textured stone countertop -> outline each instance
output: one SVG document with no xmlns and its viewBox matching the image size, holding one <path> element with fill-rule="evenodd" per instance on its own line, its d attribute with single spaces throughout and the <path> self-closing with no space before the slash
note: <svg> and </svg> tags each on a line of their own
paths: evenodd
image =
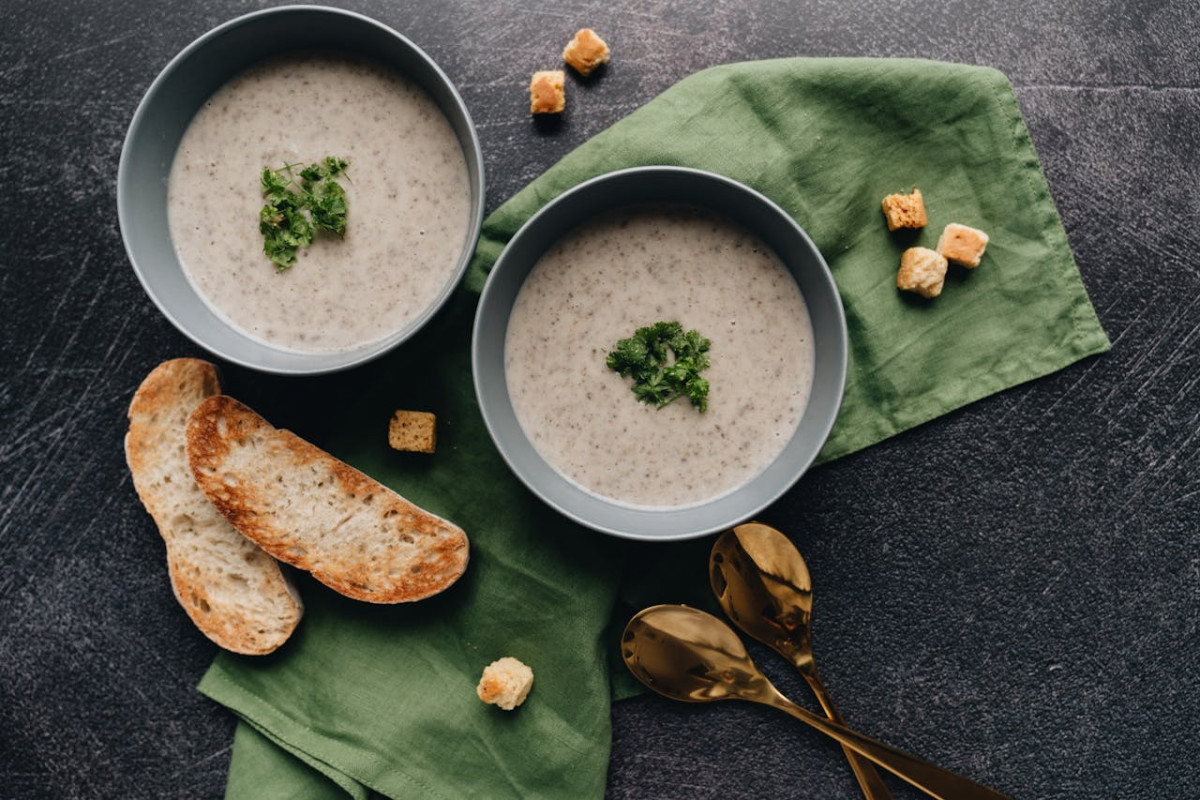
<svg viewBox="0 0 1200 800">
<path fill-rule="evenodd" d="M 847 718 L 869 733 L 1024 798 L 1194 798 L 1200 786 L 1200 632 L 1200 9 L 1195 2 L 865 2 L 861 0 L 622 0 L 533 4 L 364 0 L 347 4 L 403 31 L 435 58 L 457 84 L 477 123 L 486 161 L 489 211 L 580 143 L 697 69 L 729 61 L 797 55 L 914 56 L 994 66 L 1010 76 L 1112 352 L 1000 394 L 809 474 L 764 517 L 795 534 L 817 581 L 816 648 L 824 676 Z M 123 135 L 139 98 L 162 66 L 195 36 L 261 4 L 234 0 L 6 2 L 0 36 L 0 186 L 9 208 L 0 227 L 0 377 L 0 798 L 217 798 L 223 793 L 234 718 L 193 689 L 216 651 L 179 610 L 164 575 L 162 544 L 133 492 L 122 456 L 125 408 L 141 377 L 163 358 L 203 354 L 163 318 L 140 289 L 121 246 L 114 183 Z M 614 798 L 856 797 L 857 789 L 835 745 L 783 715 L 735 704 L 696 708 L 643 697 L 616 704 L 609 795 Z M 526 80 L 546 49 L 584 24 L 605 33 L 620 54 L 595 91 L 578 91 L 562 124 L 548 132 L 526 116 Z M 302 432 L 320 432 L 320 410 L 370 375 L 305 381 L 306 403 L 293 400 L 300 382 L 227 369 L 230 387 L 276 422 Z M 772 666 L 783 689 L 802 692 L 796 678 Z"/>
</svg>

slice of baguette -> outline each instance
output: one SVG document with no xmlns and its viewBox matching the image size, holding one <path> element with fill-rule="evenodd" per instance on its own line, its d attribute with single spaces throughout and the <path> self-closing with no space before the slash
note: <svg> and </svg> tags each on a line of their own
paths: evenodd
<svg viewBox="0 0 1200 800">
<path fill-rule="evenodd" d="M 134 396 L 128 414 L 130 426 L 125 439 L 126 457 L 137 493 L 157 525 L 166 545 L 170 579 L 176 598 L 199 629 L 219 646 L 237 653 L 256 655 L 272 652 L 287 640 L 303 615 L 303 604 L 277 562 L 235 529 L 206 498 L 192 477 L 185 451 L 187 419 L 204 398 L 220 393 L 215 367 L 203 360 L 177 359 L 160 364 L 146 377 Z"/>
<path fill-rule="evenodd" d="M 278 559 L 308 571 L 331 588 L 354 599 L 377 603 L 414 602 L 445 590 L 464 573 L 468 559 L 468 540 L 461 528 L 419 508 L 381 484 L 288 431 L 275 428 L 251 409 L 226 395 L 206 399 L 188 419 L 187 450 L 193 476 L 210 501 L 242 533 Z"/>
</svg>

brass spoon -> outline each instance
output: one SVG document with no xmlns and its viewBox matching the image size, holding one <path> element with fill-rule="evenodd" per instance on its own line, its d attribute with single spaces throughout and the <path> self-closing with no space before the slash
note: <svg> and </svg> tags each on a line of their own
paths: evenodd
<svg viewBox="0 0 1200 800">
<path fill-rule="evenodd" d="M 846 722 L 831 700 L 816 668 L 811 646 L 812 581 L 803 558 L 787 537 L 772 527 L 748 522 L 722 534 L 714 545 L 710 559 L 710 582 L 722 609 L 742 631 L 775 650 L 799 670 L 830 720 L 844 726 Z M 877 770 L 865 759 L 844 745 L 846 756 L 867 800 L 890 800 L 892 796 Z"/>
<path fill-rule="evenodd" d="M 628 623 L 622 639 L 622 658 L 635 676 L 654 691 L 672 699 L 687 702 L 708 702 L 730 699 L 739 699 L 774 707 L 805 722 L 934 797 L 943 800 L 1008 800 L 996 791 L 826 719 L 790 702 L 757 669 L 735 632 L 720 620 L 702 611 L 684 606 L 660 605 L 643 610 Z"/>
</svg>

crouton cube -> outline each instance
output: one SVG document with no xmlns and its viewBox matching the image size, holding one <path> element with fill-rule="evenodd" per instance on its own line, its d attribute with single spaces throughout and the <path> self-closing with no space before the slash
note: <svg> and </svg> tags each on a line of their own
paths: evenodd
<svg viewBox="0 0 1200 800">
<path fill-rule="evenodd" d="M 493 704 L 506 711 L 510 711 L 522 704 L 530 692 L 534 677 L 532 669 L 514 657 L 503 657 L 489 664 L 484 670 L 476 691 L 479 698 L 486 703 Z"/>
<path fill-rule="evenodd" d="M 436 416 L 428 412 L 397 410 L 389 422 L 389 445 L 396 450 L 425 453 L 434 453 L 436 444 Z"/>
<path fill-rule="evenodd" d="M 548 114 L 561 113 L 565 107 L 565 93 L 564 89 L 565 75 L 562 70 L 536 71 L 532 77 L 530 85 L 530 114 Z"/>
<path fill-rule="evenodd" d="M 921 247 L 913 247 L 903 253 L 897 279 L 897 287 L 902 290 L 916 293 L 927 298 L 937 297 L 942 291 L 948 266 L 947 260 L 935 251 Z"/>
<path fill-rule="evenodd" d="M 980 230 L 952 222 L 946 226 L 938 242 L 937 251 L 949 261 L 971 269 L 979 265 L 989 240 L 988 234 Z"/>
<path fill-rule="evenodd" d="M 882 201 L 882 210 L 885 215 L 889 231 L 894 231 L 901 228 L 921 228 L 927 226 L 928 220 L 921 192 L 914 187 L 912 193 L 907 195 L 899 194 L 891 194 L 884 197 Z"/>
<path fill-rule="evenodd" d="M 565 48 L 562 54 L 563 59 L 573 68 L 583 76 L 588 76 L 601 65 L 608 62 L 610 57 L 610 50 L 607 44 L 590 28 L 585 28 L 578 31 Z"/>
</svg>

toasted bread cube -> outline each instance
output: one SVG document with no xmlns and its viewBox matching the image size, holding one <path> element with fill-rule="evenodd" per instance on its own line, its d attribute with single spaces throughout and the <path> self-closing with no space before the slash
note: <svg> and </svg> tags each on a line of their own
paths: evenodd
<svg viewBox="0 0 1200 800">
<path fill-rule="evenodd" d="M 939 240 L 937 247 L 938 252 L 949 261 L 971 269 L 979 265 L 989 240 L 988 234 L 980 230 L 952 222 L 946 226 Z"/>
<path fill-rule="evenodd" d="M 436 444 L 436 417 L 433 413 L 416 411 L 397 410 L 389 422 L 389 445 L 396 450 L 425 453 L 434 453 Z"/>
<path fill-rule="evenodd" d="M 536 71 L 532 77 L 530 85 L 530 114 L 542 114 L 561 113 L 565 106 L 565 93 L 564 89 L 565 75 L 562 70 Z"/>
<path fill-rule="evenodd" d="M 902 290 L 914 292 L 926 298 L 935 298 L 941 293 L 948 266 L 947 260 L 938 253 L 927 248 L 915 247 L 907 250 L 903 253 L 897 279 L 897 287 Z"/>
<path fill-rule="evenodd" d="M 583 76 L 588 76 L 601 65 L 608 62 L 610 57 L 610 50 L 607 44 L 590 28 L 585 28 L 578 31 L 565 48 L 562 54 L 563 59 L 573 68 Z"/>
<path fill-rule="evenodd" d="M 506 711 L 510 711 L 522 704 L 530 692 L 534 678 L 532 669 L 514 657 L 503 657 L 489 664 L 484 670 L 476 691 L 479 698 L 486 703 L 493 704 Z"/>
<path fill-rule="evenodd" d="M 899 194 L 891 194 L 884 197 L 882 201 L 882 210 L 885 215 L 889 231 L 894 231 L 901 228 L 921 228 L 926 226 L 928 221 L 921 191 L 914 186 L 912 193 L 907 195 Z"/>
</svg>

